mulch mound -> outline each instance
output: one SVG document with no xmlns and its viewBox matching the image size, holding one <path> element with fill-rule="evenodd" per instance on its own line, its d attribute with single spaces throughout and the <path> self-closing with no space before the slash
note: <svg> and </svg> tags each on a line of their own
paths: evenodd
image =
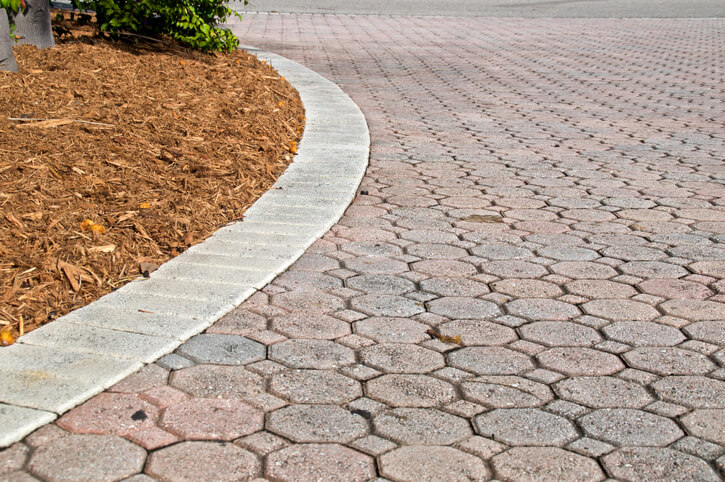
<svg viewBox="0 0 725 482">
<path fill-rule="evenodd" d="M 165 41 L 135 44 L 98 39 L 64 20 L 57 47 L 40 51 L 31 46 L 15 47 L 19 74 L 0 72 L 0 329 L 7 344 L 14 338 L 94 300 L 204 239 L 224 224 L 239 218 L 288 166 L 303 131 L 304 111 L 296 91 L 271 67 L 243 51 L 226 54 L 202 54 Z"/>
</svg>

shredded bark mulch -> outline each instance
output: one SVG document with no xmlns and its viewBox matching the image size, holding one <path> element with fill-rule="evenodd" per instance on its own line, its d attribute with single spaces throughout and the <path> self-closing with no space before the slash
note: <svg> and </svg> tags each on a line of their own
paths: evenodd
<svg viewBox="0 0 725 482">
<path fill-rule="evenodd" d="M 226 54 L 202 54 L 165 41 L 135 44 L 99 39 L 65 21 L 56 47 L 40 51 L 31 46 L 15 47 L 19 74 L 0 72 L 0 334 L 0 343 L 11 343 L 13 339 L 109 292 L 199 242 L 226 223 L 240 218 L 248 207 L 273 184 L 291 160 L 303 130 L 304 112 L 297 93 L 273 68 L 243 51 Z"/>
</svg>

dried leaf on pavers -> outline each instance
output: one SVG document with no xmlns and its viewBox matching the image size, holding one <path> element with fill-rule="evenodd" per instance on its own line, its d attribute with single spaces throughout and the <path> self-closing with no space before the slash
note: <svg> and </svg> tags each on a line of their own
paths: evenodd
<svg viewBox="0 0 725 482">
<path fill-rule="evenodd" d="M 426 331 L 432 337 L 436 338 L 442 342 L 452 344 L 462 344 L 461 335 L 459 334 L 455 336 L 451 336 L 445 335 L 436 330 L 432 328 Z"/>
<path fill-rule="evenodd" d="M 469 222 L 484 223 L 503 223 L 504 219 L 499 215 L 483 215 L 473 214 L 460 219 L 463 221 Z"/>
</svg>

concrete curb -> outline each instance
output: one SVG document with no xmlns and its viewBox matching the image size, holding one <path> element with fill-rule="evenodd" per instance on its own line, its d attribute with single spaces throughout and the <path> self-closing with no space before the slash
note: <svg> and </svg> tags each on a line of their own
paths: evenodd
<svg viewBox="0 0 725 482">
<path fill-rule="evenodd" d="M 309 246 L 336 223 L 352 200 L 367 167 L 370 139 L 365 118 L 357 105 L 334 84 L 312 71 L 286 58 L 250 47 L 244 48 L 272 64 L 299 92 L 306 110 L 305 132 L 294 161 L 273 187 L 248 209 L 243 221 L 224 226 L 203 242 L 163 265 L 147 279 L 134 281 L 92 303 L 24 336 L 14 345 L 0 350 L 0 427 L 0 447 L 8 446 L 77 405 L 106 389 L 143 366 L 174 350 L 186 340 L 204 330 L 282 272 L 301 256 Z"/>
</svg>

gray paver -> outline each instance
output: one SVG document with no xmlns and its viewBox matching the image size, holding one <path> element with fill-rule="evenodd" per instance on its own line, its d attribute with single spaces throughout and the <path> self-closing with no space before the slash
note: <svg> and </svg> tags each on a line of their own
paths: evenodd
<svg viewBox="0 0 725 482">
<path fill-rule="evenodd" d="M 639 448 L 622 448 L 602 458 L 604 465 L 613 477 L 632 480 L 651 479 L 695 480 L 714 481 L 720 479 L 713 470 L 702 460 L 693 456 L 667 448 L 656 448 L 643 447 Z"/>
<path fill-rule="evenodd" d="M 577 482 L 575 481 L 597 481 L 602 480 L 606 477 L 595 460 L 556 447 L 516 447 L 492 458 L 492 464 L 497 474 L 506 479 L 513 480 L 551 480 Z"/>
<path fill-rule="evenodd" d="M 263 359 L 265 355 L 265 350 L 264 346 L 247 338 L 235 335 L 203 334 L 190 339 L 177 350 L 179 354 L 198 363 L 209 363 L 227 365 L 244 365 Z"/>
<path fill-rule="evenodd" d="M 477 433 L 486 437 L 491 437 L 506 444 L 516 446 L 562 446 L 574 440 L 579 436 L 573 424 L 565 418 L 533 408 L 515 408 L 510 409 L 498 409 L 479 415 L 473 420 Z"/>
</svg>

